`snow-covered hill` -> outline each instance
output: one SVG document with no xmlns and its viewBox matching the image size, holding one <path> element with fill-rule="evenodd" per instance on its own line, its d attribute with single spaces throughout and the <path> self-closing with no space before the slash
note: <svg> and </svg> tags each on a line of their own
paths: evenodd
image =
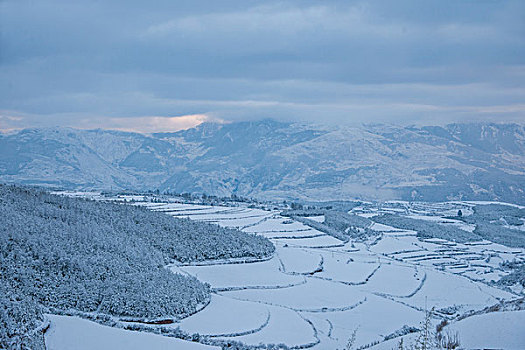
<svg viewBox="0 0 525 350">
<path fill-rule="evenodd" d="M 356 198 L 381 200 L 393 199 L 437 201 L 455 199 L 478 200 L 499 200 L 525 204 L 525 126 L 513 124 L 453 124 L 442 127 L 402 127 L 382 125 L 370 125 L 359 127 L 331 127 L 283 123 L 270 120 L 224 124 L 206 123 L 185 131 L 147 135 L 103 130 L 78 130 L 66 128 L 40 129 L 26 129 L 14 134 L 0 136 L 0 181 L 47 185 L 72 189 L 90 189 L 167 190 L 177 192 L 199 192 L 218 195 L 236 194 L 241 196 L 276 199 L 308 199 L 323 200 Z"/>
</svg>

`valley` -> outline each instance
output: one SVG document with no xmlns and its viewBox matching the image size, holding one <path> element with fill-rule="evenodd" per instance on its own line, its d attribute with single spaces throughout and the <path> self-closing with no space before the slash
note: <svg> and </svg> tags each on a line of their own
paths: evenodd
<svg viewBox="0 0 525 350">
<path fill-rule="evenodd" d="M 281 215 L 281 210 L 250 208 L 246 205 L 230 206 L 141 201 L 143 197 L 119 197 L 112 200 L 134 201 L 133 205 L 143 206 L 175 217 L 213 223 L 270 238 L 276 249 L 271 258 L 260 261 L 249 259 L 176 263 L 167 266 L 171 271 L 193 277 L 211 286 L 211 302 L 202 310 L 171 325 L 158 327 L 178 327 L 187 334 L 195 334 L 197 342 L 209 343 L 209 339 L 258 347 L 265 343 L 290 348 L 343 349 L 349 345 L 356 349 L 390 349 L 395 347 L 401 336 L 406 336 L 405 344 L 415 337 L 427 310 L 434 309 L 431 320 L 435 324 L 447 319 L 446 330 L 461 330 L 465 335 L 463 346 L 468 348 L 477 344 L 468 334 L 469 319 L 499 320 L 499 327 L 515 335 L 507 338 L 493 334 L 492 345 L 510 350 L 525 343 L 522 321 L 524 317 L 523 286 L 519 282 L 507 287 L 495 283 L 512 272 L 504 267 L 504 262 L 525 263 L 525 250 L 485 241 L 457 242 L 434 238 L 420 239 L 415 231 L 377 223 L 371 224 L 369 239 L 350 239 L 345 242 L 296 220 Z M 468 233 L 473 228 L 460 220 L 449 218 L 460 209 L 467 217 L 477 205 L 468 202 L 426 203 L 392 202 L 377 206 L 366 204 L 354 207 L 351 212 L 367 219 L 385 213 L 400 212 L 404 215 L 438 223 L 446 227 L 458 227 Z M 57 334 L 65 332 L 59 327 L 65 322 L 52 323 L 45 341 L 57 344 Z M 310 217 L 317 222 L 324 222 L 323 216 Z M 487 332 L 485 339 L 490 338 L 491 330 L 488 326 L 483 332 Z M 188 349 L 193 349 L 194 343 L 189 342 Z M 74 322 L 63 327 L 76 327 Z"/>
</svg>

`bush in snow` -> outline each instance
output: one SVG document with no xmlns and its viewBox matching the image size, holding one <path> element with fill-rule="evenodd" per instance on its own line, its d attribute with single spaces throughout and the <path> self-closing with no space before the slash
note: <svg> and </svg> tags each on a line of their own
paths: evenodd
<svg viewBox="0 0 525 350">
<path fill-rule="evenodd" d="M 43 324 L 44 319 L 40 305 L 34 300 L 25 296 L 9 290 L 8 291 L 5 285 L 0 287 L 0 349 L 45 349 L 42 337 L 42 332 L 37 330 Z"/>
</svg>

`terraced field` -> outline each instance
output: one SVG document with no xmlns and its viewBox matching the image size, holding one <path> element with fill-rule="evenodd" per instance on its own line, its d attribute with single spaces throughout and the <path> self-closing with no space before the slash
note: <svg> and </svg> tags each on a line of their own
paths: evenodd
<svg viewBox="0 0 525 350">
<path fill-rule="evenodd" d="M 271 239 L 277 250 L 271 259 L 264 261 L 236 261 L 204 262 L 189 265 L 177 264 L 169 266 L 173 271 L 191 275 L 211 285 L 213 292 L 210 304 L 201 311 L 173 325 L 191 334 L 195 333 L 215 339 L 238 341 L 251 345 L 266 344 L 284 344 L 290 348 L 343 349 L 355 333 L 354 348 L 391 348 L 395 346 L 394 334 L 403 334 L 411 327 L 419 327 L 426 309 L 435 308 L 435 323 L 447 318 L 453 327 L 470 330 L 465 322 L 470 318 L 483 316 L 486 323 L 493 316 L 508 322 L 506 326 L 514 336 L 511 343 L 525 346 L 525 338 L 519 338 L 519 334 L 525 334 L 525 326 L 512 317 L 502 318 L 500 312 L 488 312 L 505 309 L 524 296 L 522 290 L 505 291 L 490 284 L 508 273 L 499 264 L 505 261 L 525 262 L 525 253 L 523 249 L 510 248 L 486 241 L 462 244 L 436 239 L 419 240 L 413 231 L 407 231 L 380 224 L 373 224 L 370 228 L 378 234 L 366 242 L 343 242 L 325 233 L 272 211 L 242 207 L 211 206 L 176 203 L 137 203 L 169 215 L 217 223 L 222 226 L 237 227 L 247 232 L 263 235 Z M 427 216 L 430 221 L 449 212 L 432 207 L 419 210 L 418 216 Z M 373 211 L 361 210 L 360 215 L 367 216 L 375 215 Z M 449 220 L 449 225 L 459 225 L 453 220 Z M 499 308 L 485 309 L 496 304 Z M 493 346 L 506 347 L 504 343 Z"/>
</svg>

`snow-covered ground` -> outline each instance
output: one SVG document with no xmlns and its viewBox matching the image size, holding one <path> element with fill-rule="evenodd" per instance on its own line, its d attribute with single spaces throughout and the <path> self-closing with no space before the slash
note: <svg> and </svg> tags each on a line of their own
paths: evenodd
<svg viewBox="0 0 525 350">
<path fill-rule="evenodd" d="M 379 238 L 366 243 L 350 242 L 346 243 L 272 211 L 239 207 L 201 206 L 193 204 L 175 204 L 149 203 L 148 207 L 174 216 L 219 223 L 223 226 L 238 227 L 247 232 L 264 235 L 276 245 L 276 253 L 272 259 L 260 262 L 198 266 L 174 265 L 170 267 L 173 271 L 192 275 L 210 284 L 214 292 L 210 304 L 201 311 L 174 325 L 188 332 L 244 342 L 248 344 L 270 343 L 326 349 L 344 348 L 355 331 L 355 348 L 379 343 L 374 348 L 393 348 L 399 338 L 388 341 L 384 338 L 406 327 L 418 327 L 424 317 L 425 309 L 435 307 L 438 317 L 450 319 L 468 312 L 481 310 L 489 306 L 523 297 L 491 286 L 488 282 L 497 280 L 507 273 L 499 267 L 502 261 L 525 261 L 525 252 L 521 249 L 510 248 L 486 241 L 472 244 L 460 244 L 437 239 L 421 240 L 415 236 L 416 232 L 399 230 L 389 226 L 376 224 L 371 228 L 378 231 Z M 466 318 L 448 327 L 462 333 L 462 344 L 468 348 L 473 347 L 525 348 L 525 311 L 515 312 L 494 312 Z M 75 336 L 99 338 L 96 332 L 110 332 L 109 337 L 128 339 L 130 332 L 100 326 L 81 319 L 52 316 L 52 328 L 46 337 L 51 349 L 68 349 Z M 395 210 L 409 215 L 448 214 L 454 210 L 444 204 L 440 206 Z M 176 340 L 148 334 L 132 333 L 140 339 L 126 349 L 150 338 L 153 345 L 144 347 L 154 349 L 161 342 L 176 342 Z M 505 333 L 498 333 L 492 324 L 501 322 L 506 328 Z M 509 342 L 491 342 L 498 334 L 505 334 Z M 199 344 L 183 343 L 190 349 L 198 348 Z M 361 208 L 362 216 L 376 212 Z M 174 348 L 187 349 L 178 343 Z M 452 219 L 447 224 L 458 225 Z M 479 333 L 483 333 L 483 337 L 475 337 Z M 88 326 L 78 326 L 87 322 Z"/>
<path fill-rule="evenodd" d="M 525 311 L 521 311 L 514 311 L 494 312 L 472 316 L 457 322 L 452 323 L 444 328 L 443 333 L 452 335 L 458 334 L 462 349 L 493 349 L 516 350 L 523 350 L 525 342 Z M 370 350 L 388 350 L 397 349 L 400 338 L 388 340 L 370 348 Z M 417 336 L 413 334 L 402 337 L 406 347 L 414 343 Z"/>
<path fill-rule="evenodd" d="M 469 317 L 445 328 L 444 330 L 452 333 L 457 332 L 460 336 L 462 346 L 473 349 L 476 348 L 487 348 L 512 350 L 510 349 L 520 350 L 524 348 L 525 340 L 525 311 L 510 311 L 505 312 L 497 312 Z"/>
<path fill-rule="evenodd" d="M 45 335 L 45 341 L 47 350 L 66 350 L 70 349 L 81 350 L 145 350 L 143 349 L 154 350 L 174 349 L 183 350 L 196 350 L 217 349 L 219 348 L 154 334 L 126 330 L 105 326 L 73 316 L 68 316 L 48 315 L 51 324 Z"/>
</svg>

